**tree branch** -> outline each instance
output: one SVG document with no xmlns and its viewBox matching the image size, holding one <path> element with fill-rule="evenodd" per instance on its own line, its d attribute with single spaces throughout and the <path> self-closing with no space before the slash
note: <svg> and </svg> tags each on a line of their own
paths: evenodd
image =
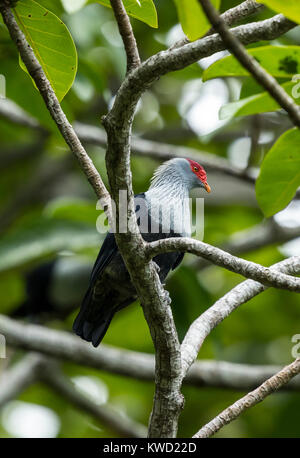
<svg viewBox="0 0 300 458">
<path fill-rule="evenodd" d="M 176 49 L 163 51 L 151 57 L 145 61 L 137 68 L 130 73 L 124 81 L 118 93 L 118 97 L 114 104 L 113 111 L 128 119 L 132 116 L 137 102 L 144 91 L 149 88 L 152 83 L 162 76 L 172 71 L 180 70 L 196 62 L 200 59 L 211 55 L 226 48 L 222 40 L 217 33 L 208 37 L 203 38 Z M 272 40 L 285 33 L 297 25 L 280 14 L 269 19 L 244 25 L 231 29 L 231 32 L 244 44 L 248 44 L 262 40 Z"/>
<path fill-rule="evenodd" d="M 183 399 L 180 391 L 182 379 L 181 352 L 168 297 L 160 282 L 154 263 L 149 260 L 145 253 L 145 244 L 138 230 L 134 208 L 130 163 L 130 142 L 132 123 L 137 103 L 142 93 L 159 77 L 171 71 L 178 70 L 204 57 L 224 48 L 224 44 L 218 35 L 213 35 L 175 50 L 159 53 L 129 72 L 116 96 L 113 107 L 103 121 L 108 136 L 108 147 L 106 159 L 108 175 L 113 197 L 116 203 L 118 216 L 118 193 L 120 189 L 126 190 L 128 197 L 128 208 L 127 223 L 130 231 L 126 234 L 116 233 L 116 240 L 119 248 L 141 301 L 156 349 L 156 390 L 149 431 L 150 437 L 175 437 L 179 414 L 183 404 Z M 103 198 L 106 210 L 109 210 L 110 199 L 102 180 L 61 109 L 57 99 L 39 64 L 14 18 L 9 7 L 5 6 L 1 3 L 0 11 L 14 41 L 29 72 L 39 89 L 52 116 L 70 148 L 76 156 L 98 196 Z M 270 20 L 237 28 L 233 31 L 244 43 L 273 38 L 294 27 L 294 23 L 279 15 Z M 72 341 L 65 339 L 58 342 L 47 342 L 49 352 L 57 350 L 57 344 L 62 355 L 67 351 L 62 345 L 63 342 L 70 346 L 68 351 L 73 354 L 75 348 Z M 19 335 L 19 339 L 23 339 L 23 346 L 29 348 L 32 344 L 32 336 Z M 44 328 L 34 344 L 40 345 L 44 338 Z M 4 321 L 4 327 L 9 329 L 10 323 Z M 82 346 L 77 348 L 84 351 Z"/>
<path fill-rule="evenodd" d="M 0 2 L 0 11 L 4 22 L 8 29 L 10 36 L 15 43 L 22 59 L 29 73 L 33 79 L 39 91 L 43 98 L 48 110 L 67 144 L 77 159 L 82 169 L 95 192 L 108 216 L 109 221 L 111 221 L 110 196 L 101 178 L 92 161 L 87 154 L 61 107 L 57 98 L 45 74 L 32 49 L 28 43 L 23 33 L 20 29 L 14 17 L 10 7 L 6 3 Z"/>
<path fill-rule="evenodd" d="M 221 248 L 231 254 L 236 255 L 243 253 L 248 253 L 273 244 L 280 244 L 285 243 L 298 237 L 300 237 L 300 226 L 292 227 L 284 227 L 278 224 L 272 219 L 270 219 L 258 224 L 251 228 L 232 234 L 226 242 L 222 243 Z M 202 258 L 198 258 L 190 264 L 197 269 L 201 269 L 212 264 L 210 262 Z"/>
<path fill-rule="evenodd" d="M 249 181 L 251 184 L 255 182 L 255 178 L 249 174 L 245 174 L 244 170 L 233 166 L 229 161 L 217 155 L 189 147 L 163 143 L 133 136 L 131 140 L 131 148 L 133 153 L 142 157 L 152 157 L 153 159 L 166 160 L 176 157 L 186 157 L 200 162 L 206 169 L 230 175 L 243 181 Z M 98 145 L 104 147 L 107 141 L 106 134 L 103 129 L 93 126 L 76 122 L 74 128 L 82 142 L 87 144 Z"/>
<path fill-rule="evenodd" d="M 72 382 L 61 372 L 59 366 L 55 361 L 45 357 L 39 353 L 30 353 L 25 356 L 17 363 L 1 374 L 0 381 L 0 409 L 9 401 L 17 398 L 19 394 L 35 382 L 41 381 L 56 391 L 75 406 L 91 415 L 101 423 L 103 423 L 121 435 L 127 437 L 145 437 L 147 433 L 147 428 L 127 417 L 121 416 L 111 405 L 97 405 L 85 395 L 76 389 Z"/>
<path fill-rule="evenodd" d="M 211 153 L 185 146 L 181 146 L 169 144 L 133 136 L 131 140 L 131 148 L 133 153 L 142 157 L 149 157 L 159 160 L 167 160 L 176 157 L 185 157 L 198 161 L 208 170 L 228 175 L 238 179 L 244 182 L 248 182 L 253 185 L 256 179 L 254 175 L 246 170 L 234 166 L 226 159 Z M 106 149 L 107 141 L 107 136 L 105 130 L 99 127 L 78 122 L 74 122 L 74 129 L 81 143 L 100 146 Z M 24 111 L 16 116 L 18 107 L 11 104 L 8 110 L 1 112 L 1 101 L 0 104 L 0 115 L 14 123 L 34 128 L 43 128 L 38 122 Z M 31 123 L 31 118 L 34 122 L 33 126 Z M 299 196 L 297 192 L 295 197 Z"/>
<path fill-rule="evenodd" d="M 125 416 L 121 416 L 120 413 L 115 410 L 114 407 L 108 404 L 102 405 L 98 405 L 78 390 L 74 385 L 61 371 L 58 365 L 54 361 L 45 360 L 43 367 L 43 371 L 40 375 L 43 382 L 56 391 L 67 400 L 76 407 L 84 411 L 122 436 L 127 437 L 139 438 L 147 436 L 147 428 L 141 424 L 140 424 Z"/>
<path fill-rule="evenodd" d="M 300 358 L 297 358 L 294 362 L 284 368 L 279 372 L 269 379 L 256 389 L 237 401 L 232 405 L 223 411 L 211 421 L 200 429 L 193 437 L 196 438 L 206 438 L 211 436 L 221 429 L 224 426 L 234 420 L 245 411 L 262 401 L 269 395 L 283 386 L 287 383 L 300 372 Z"/>
<path fill-rule="evenodd" d="M 220 35 L 225 45 L 233 54 L 237 59 L 252 75 L 259 84 L 263 86 L 278 103 L 281 107 L 285 109 L 296 126 L 300 127 L 300 108 L 295 104 L 293 100 L 277 82 L 275 78 L 265 71 L 255 59 L 254 57 L 247 53 L 237 36 L 231 33 L 223 19 L 212 5 L 209 0 L 198 0 L 202 7 L 208 19 L 214 28 Z"/>
<path fill-rule="evenodd" d="M 128 202 L 127 225 L 128 231 L 125 235 L 116 231 L 115 236 L 118 246 L 137 292 L 154 342 L 156 357 L 155 386 L 155 394 L 153 408 L 150 421 L 149 432 L 149 437 L 176 437 L 179 413 L 183 405 L 183 398 L 180 392 L 181 357 L 179 341 L 170 306 L 169 297 L 161 284 L 157 271 L 153 262 L 146 259 L 144 251 L 145 242 L 142 238 L 137 225 L 133 199 L 132 183 L 130 165 L 130 145 L 131 125 L 135 107 L 135 102 L 131 106 L 131 114 L 127 114 L 125 104 L 120 113 L 114 106 L 104 121 L 108 137 L 108 148 L 106 158 L 108 175 L 113 199 L 116 203 L 116 215 L 119 216 L 119 190 L 122 189 L 126 191 Z M 119 106 L 119 92 L 114 103 Z"/>
<path fill-rule="evenodd" d="M 38 373 L 40 366 L 41 360 L 41 356 L 33 353 L 28 353 L 21 361 L 17 363 L 11 368 L 3 372 L 0 377 L 0 408 L 2 408 L 5 404 L 13 399 L 17 398 L 26 388 L 35 382 L 38 378 Z"/>
<path fill-rule="evenodd" d="M 153 381 L 155 376 L 155 360 L 154 355 L 111 347 L 103 344 L 96 349 L 66 332 L 51 329 L 37 325 L 22 323 L 0 315 L 0 331 L 6 338 L 7 344 L 14 347 L 37 352 L 62 360 L 66 360 L 86 367 L 90 367 L 114 374 L 145 381 Z M 197 360 L 189 369 L 183 381 L 187 384 L 200 387 L 218 387 L 230 389 L 252 389 L 280 370 L 279 366 L 270 366 L 239 364 L 222 361 Z M 295 390 L 300 390 L 300 378 L 296 378 L 287 388 Z M 13 384 L 5 382 L 5 387 L 1 388 L 0 393 L 7 389 Z M 22 378 L 17 376 L 17 380 Z M 0 378 L 0 388 L 2 386 Z"/>
<path fill-rule="evenodd" d="M 140 59 L 136 41 L 133 32 L 131 24 L 128 16 L 123 4 L 122 0 L 110 0 L 111 6 L 114 12 L 115 17 L 118 25 L 119 31 L 123 41 L 127 57 L 127 73 L 140 65 Z"/>
<path fill-rule="evenodd" d="M 300 292 L 300 279 L 292 277 L 265 267 L 259 264 L 236 257 L 216 247 L 194 239 L 185 237 L 173 237 L 175 238 L 163 239 L 147 244 L 145 250 L 147 255 L 152 258 L 160 253 L 173 252 L 173 251 L 188 252 L 204 258 L 219 266 L 223 267 L 231 271 L 242 275 L 248 278 L 258 281 L 267 286 L 271 286 L 296 292 Z"/>
<path fill-rule="evenodd" d="M 39 121 L 30 115 L 13 101 L 7 98 L 5 99 L 0 99 L 0 116 L 5 118 L 16 124 L 20 125 L 34 129 L 41 130 L 45 129 L 40 125 Z"/>
<path fill-rule="evenodd" d="M 182 351 L 182 363 L 183 377 L 186 373 L 196 359 L 199 351 L 205 339 L 215 327 L 237 308 L 268 288 L 259 283 L 252 280 L 246 280 L 238 285 L 221 298 L 194 321 L 191 325 L 181 345 Z M 292 257 L 271 266 L 269 270 L 279 271 L 286 274 L 295 275 L 300 273 L 300 257 Z"/>
<path fill-rule="evenodd" d="M 197 360 L 189 369 L 185 378 L 184 383 L 201 387 L 207 387 L 224 388 L 234 390 L 249 390 L 254 389 L 266 380 L 281 370 L 281 366 L 265 365 L 241 364 L 224 361 Z M 300 390 L 300 375 L 297 376 L 283 388 L 290 390 Z"/>
<path fill-rule="evenodd" d="M 260 4 L 253 0 L 246 0 L 240 4 L 230 9 L 225 11 L 221 16 L 227 25 L 227 26 L 231 26 L 252 15 L 264 9 L 264 5 Z M 171 50 L 177 48 L 186 44 L 190 42 L 188 38 L 186 37 L 178 41 L 172 45 L 169 49 Z M 206 34 L 205 36 L 209 36 L 215 32 L 212 27 Z"/>
</svg>

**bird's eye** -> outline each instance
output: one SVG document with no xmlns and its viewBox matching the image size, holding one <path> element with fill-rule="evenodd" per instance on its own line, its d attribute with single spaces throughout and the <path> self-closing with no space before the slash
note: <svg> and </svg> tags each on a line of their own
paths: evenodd
<svg viewBox="0 0 300 458">
<path fill-rule="evenodd" d="M 196 173 L 197 172 L 200 170 L 196 167 L 193 167 L 193 169 Z"/>
</svg>

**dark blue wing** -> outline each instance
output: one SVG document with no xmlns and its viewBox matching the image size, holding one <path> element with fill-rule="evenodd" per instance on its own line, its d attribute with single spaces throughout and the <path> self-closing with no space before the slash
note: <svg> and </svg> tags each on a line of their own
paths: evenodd
<svg viewBox="0 0 300 458">
<path fill-rule="evenodd" d="M 90 283 L 93 284 L 99 275 L 109 263 L 114 255 L 116 254 L 118 249 L 116 243 L 114 233 L 108 232 L 105 238 L 98 255 L 96 260 L 91 274 Z"/>
<path fill-rule="evenodd" d="M 115 238 L 114 233 L 108 232 L 101 247 L 100 251 L 95 262 L 91 275 L 90 284 L 92 286 L 97 278 L 109 263 L 113 257 L 118 251 L 118 249 Z M 140 199 L 144 199 L 144 193 L 140 193 L 135 196 L 135 199 L 139 198 Z M 139 209 L 139 205 L 136 205 L 135 211 L 137 212 Z M 139 220 L 138 223 L 139 225 Z"/>
</svg>

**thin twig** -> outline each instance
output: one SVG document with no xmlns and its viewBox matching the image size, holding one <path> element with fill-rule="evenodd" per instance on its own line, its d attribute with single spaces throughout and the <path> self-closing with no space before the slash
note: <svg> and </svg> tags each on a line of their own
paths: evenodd
<svg viewBox="0 0 300 458">
<path fill-rule="evenodd" d="M 231 26 L 252 15 L 257 13 L 263 9 L 264 9 L 264 5 L 260 4 L 253 0 L 246 0 L 240 4 L 230 9 L 225 11 L 221 16 L 227 25 Z M 186 44 L 190 42 L 189 39 L 186 37 L 178 41 L 172 45 L 169 49 L 171 50 L 177 48 Z M 215 33 L 213 26 L 204 36 L 208 36 Z"/>
<path fill-rule="evenodd" d="M 203 343 L 206 338 L 214 328 L 240 306 L 268 288 L 260 283 L 251 280 L 247 280 L 239 284 L 217 301 L 214 305 L 209 308 L 192 323 L 187 332 L 181 346 L 182 352 L 182 363 L 183 377 L 186 373 L 197 357 L 200 349 Z M 271 266 L 270 269 L 291 275 L 296 275 L 300 273 L 300 257 L 292 257 Z"/>
<path fill-rule="evenodd" d="M 127 57 L 127 74 L 131 70 L 135 68 L 140 65 L 140 59 L 136 41 L 129 18 L 123 4 L 122 0 L 110 0 L 111 5 L 117 22 L 120 34 L 122 38 Z"/>
<path fill-rule="evenodd" d="M 200 429 L 193 437 L 196 438 L 207 438 L 219 431 L 222 427 L 231 422 L 248 409 L 254 406 L 265 399 L 266 397 L 286 384 L 294 377 L 300 373 L 300 358 L 297 358 L 294 362 L 284 368 L 266 381 L 256 389 L 237 401 L 229 407 L 223 411 L 211 421 Z"/>
<path fill-rule="evenodd" d="M 196 62 L 200 59 L 211 55 L 227 48 L 218 33 L 213 35 L 203 38 L 176 49 L 163 51 L 156 54 L 145 61 L 133 71 L 128 74 L 119 91 L 118 99 L 115 100 L 113 111 L 121 117 L 125 117 L 129 119 L 133 116 L 136 104 L 143 92 L 160 77 L 172 71 L 180 70 Z M 251 23 L 233 28 L 231 31 L 244 45 L 263 40 L 272 40 L 282 35 L 297 25 L 280 14 L 263 21 Z"/>
<path fill-rule="evenodd" d="M 255 59 L 254 57 L 247 53 L 247 52 L 239 40 L 228 28 L 226 24 L 217 11 L 212 5 L 209 0 L 198 0 L 202 7 L 208 19 L 214 28 L 220 35 L 224 43 L 237 59 L 253 76 L 258 83 L 263 86 L 278 103 L 281 107 L 285 109 L 296 126 L 300 127 L 300 107 L 297 106 L 292 99 L 270 74 L 265 71 Z"/>
</svg>

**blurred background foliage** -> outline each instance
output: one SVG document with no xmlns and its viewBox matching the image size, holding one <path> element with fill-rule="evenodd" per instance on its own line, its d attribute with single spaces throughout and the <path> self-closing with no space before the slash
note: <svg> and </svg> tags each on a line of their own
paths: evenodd
<svg viewBox="0 0 300 458">
<path fill-rule="evenodd" d="M 0 221 L 0 313 L 13 315 L 26 300 L 28 293 L 28 274 L 46 262 L 57 281 L 49 293 L 49 303 L 55 303 L 62 315 L 31 316 L 26 319 L 69 331 L 86 286 L 89 273 L 103 238 L 96 229 L 96 219 L 100 215 L 93 192 L 65 145 L 29 77 L 18 65 L 18 56 L 5 27 L 0 22 L 0 71 L 6 78 L 6 96 L 38 120 L 45 129 L 30 129 L 0 117 L 0 164 L 1 170 L 0 193 L 1 210 Z M 280 134 L 292 126 L 289 119 L 281 112 L 220 121 L 217 114 L 221 106 L 238 98 L 242 85 L 250 87 L 250 78 L 223 78 L 202 83 L 201 75 L 212 59 L 208 58 L 181 71 L 164 76 L 142 97 L 134 123 L 134 135 L 171 144 L 189 146 L 226 158 L 236 167 L 255 169 Z M 98 4 L 90 4 L 76 11 L 77 2 L 55 0 L 39 2 L 61 18 L 70 30 L 78 52 L 78 71 L 72 88 L 61 103 L 70 120 L 99 126 L 102 115 L 106 113 L 125 74 L 126 64 L 122 44 L 111 10 Z M 300 300 L 297 294 L 271 289 L 241 307 L 215 329 L 207 339 L 198 358 L 257 364 L 286 364 L 291 362 L 291 336 L 299 332 Z M 36 384 L 2 409 L 0 417 L 0 437 L 116 437 L 115 433 L 78 410 L 45 386 Z M 213 192 L 205 198 L 205 242 L 218 246 L 225 244 L 239 233 L 266 222 L 256 202 L 253 184 L 211 171 L 207 176 Z M 182 266 L 172 274 L 167 282 L 179 335 L 182 339 L 191 321 L 242 280 L 240 276 L 214 266 L 196 267 L 194 258 L 187 254 Z M 96 402 L 109 402 L 123 413 L 146 425 L 152 405 L 153 384 L 117 376 L 64 362 L 63 369 L 81 388 L 93 396 Z M 299 437 L 300 394 L 283 392 L 272 396 L 223 429 L 217 436 L 254 437 Z M 186 405 L 180 421 L 179 436 L 187 437 L 244 393 L 221 389 L 183 387 Z M 173 0 L 155 0 L 160 27 L 153 29 L 132 18 L 133 26 L 142 60 L 169 46 L 183 35 Z M 134 350 L 153 353 L 153 346 L 141 307 L 137 303 L 116 314 L 103 343 Z M 243 251 L 241 256 L 267 266 L 299 252 L 299 239 L 287 244 L 277 243 L 269 244 L 251 252 Z M 132 156 L 133 185 L 136 193 L 146 190 L 158 160 Z M 300 210 L 297 201 L 275 217 L 275 223 L 288 228 L 300 225 Z M 107 184 L 103 148 L 88 145 L 88 151 Z M 275 44 L 300 44 L 300 34 L 298 28 L 276 40 Z M 221 11 L 237 5 L 240 1 L 222 0 Z M 272 17 L 272 10 L 265 9 L 254 20 Z M 23 353 L 10 349 L 10 358 L 17 359 Z M 44 280 L 34 276 L 34 284 L 41 286 Z"/>
</svg>

